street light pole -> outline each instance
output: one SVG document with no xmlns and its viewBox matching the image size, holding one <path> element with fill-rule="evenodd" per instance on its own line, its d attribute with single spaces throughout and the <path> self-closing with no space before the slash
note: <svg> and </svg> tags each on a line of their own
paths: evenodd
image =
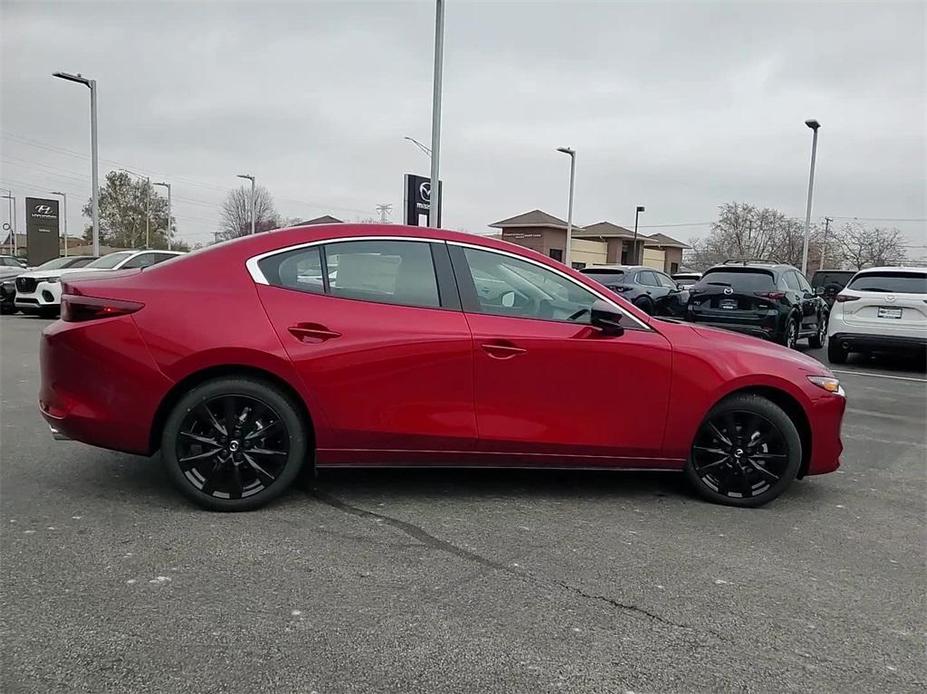
<svg viewBox="0 0 927 694">
<path fill-rule="evenodd" d="M 405 135 L 404 139 L 413 143 L 416 147 L 430 158 L 431 158 L 432 154 L 432 150 L 425 145 L 414 138 Z"/>
<path fill-rule="evenodd" d="M 805 224 L 802 257 L 802 266 L 801 270 L 803 275 L 807 275 L 807 265 L 809 248 L 810 230 L 810 224 L 811 218 L 814 176 L 816 157 L 816 150 L 818 138 L 818 130 L 821 126 L 817 120 L 811 119 L 805 121 L 805 125 L 813 130 L 813 137 L 810 170 L 807 201 Z"/>
<path fill-rule="evenodd" d="M 639 256 L 637 244 L 638 238 L 638 228 L 639 214 L 645 211 L 645 206 L 636 206 L 634 230 L 633 243 L 632 243 L 634 259 L 634 265 L 641 264 L 642 260 Z"/>
<path fill-rule="evenodd" d="M 92 237 L 93 255 L 100 256 L 99 230 L 100 232 L 99 217 L 98 165 L 97 109 L 97 94 L 96 81 L 84 77 L 79 74 L 73 74 L 61 72 L 57 72 L 52 75 L 62 79 L 83 84 L 90 89 L 91 113 L 91 138 L 92 160 L 92 199 L 91 203 L 92 221 Z"/>
<path fill-rule="evenodd" d="M 439 173 L 440 155 L 440 142 L 443 64 L 444 14 L 444 0 L 436 0 L 436 18 L 434 64 L 433 91 L 432 132 L 430 182 L 431 188 L 429 206 L 429 226 L 433 228 L 440 228 L 439 213 L 441 202 L 441 193 Z"/>
<path fill-rule="evenodd" d="M 164 182 L 157 182 L 152 185 L 165 187 L 167 191 L 168 209 L 166 231 L 165 233 L 166 239 L 167 250 L 171 250 L 171 213 L 172 209 L 171 196 L 171 184 Z"/>
<path fill-rule="evenodd" d="M 567 155 L 571 158 L 569 191 L 568 214 L 566 240 L 563 261 L 567 267 L 571 267 L 572 220 L 573 216 L 574 185 L 575 181 L 575 167 L 576 153 L 573 149 L 566 147 L 561 147 L 556 150 Z"/>
<path fill-rule="evenodd" d="M 64 257 L 68 257 L 68 233 L 67 226 L 68 222 L 67 215 L 67 196 L 65 192 L 53 191 L 50 194 L 61 196 L 63 201 L 64 239 Z"/>
<path fill-rule="evenodd" d="M 251 218 L 251 235 L 255 235 L 255 176 L 248 174 L 240 174 L 236 176 L 243 179 L 250 180 L 251 184 L 250 216 Z"/>
<path fill-rule="evenodd" d="M 8 194 L 1 197 L 10 199 L 10 222 L 12 238 L 13 255 L 17 257 L 18 250 L 16 212 L 16 201 L 11 189 Z"/>
</svg>

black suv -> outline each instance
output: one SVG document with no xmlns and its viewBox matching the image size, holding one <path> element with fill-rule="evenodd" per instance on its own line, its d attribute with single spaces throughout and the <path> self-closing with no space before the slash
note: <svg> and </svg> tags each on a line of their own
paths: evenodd
<svg viewBox="0 0 927 694">
<path fill-rule="evenodd" d="M 649 315 L 684 317 L 688 295 L 686 291 L 680 288 L 679 284 L 661 271 L 645 266 L 593 266 L 584 268 L 579 271 L 630 301 Z"/>
<path fill-rule="evenodd" d="M 822 297 L 829 307 L 833 305 L 836 295 L 845 287 L 857 271 L 834 270 L 824 269 L 815 271 L 811 280 L 811 285 L 818 294 Z"/>
<path fill-rule="evenodd" d="M 823 347 L 827 329 L 828 306 L 796 268 L 789 265 L 754 262 L 728 262 L 708 269 L 698 282 L 690 287 L 686 320 L 758 336 L 794 348 L 798 339 L 807 337 L 812 348 Z"/>
</svg>

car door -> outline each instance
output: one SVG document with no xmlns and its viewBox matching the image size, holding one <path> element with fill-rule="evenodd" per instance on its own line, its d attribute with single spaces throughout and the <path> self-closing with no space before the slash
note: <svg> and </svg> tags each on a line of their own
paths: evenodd
<svg viewBox="0 0 927 694">
<path fill-rule="evenodd" d="M 674 315 L 678 316 L 683 314 L 683 308 L 688 297 L 688 293 L 681 291 L 674 280 L 664 273 L 657 271 L 652 272 L 661 287 L 661 293 L 656 302 L 657 310 L 657 315 Z"/>
<path fill-rule="evenodd" d="M 816 330 L 820 316 L 820 309 L 824 301 L 815 294 L 814 290 L 804 276 L 799 271 L 794 271 L 798 282 L 802 297 L 802 317 L 803 329 L 810 330 Z"/>
<path fill-rule="evenodd" d="M 251 261 L 261 279 L 256 288 L 272 325 L 325 423 L 316 434 L 319 463 L 363 462 L 412 464 L 454 461 L 454 452 L 469 451 L 475 446 L 476 430 L 473 402 L 473 352 L 469 328 L 460 307 L 445 244 L 420 240 L 349 239 L 276 251 Z"/>
<path fill-rule="evenodd" d="M 589 323 L 591 305 L 602 297 L 565 273 L 506 252 L 449 242 L 461 297 L 474 341 L 475 404 L 480 451 L 492 461 L 537 464 L 590 466 L 624 464 L 630 466 L 659 467 L 671 378 L 671 347 L 666 339 L 627 312 L 622 336 L 605 336 Z M 485 299 L 484 278 L 491 278 L 494 301 Z M 499 294 L 498 284 L 505 284 L 507 289 Z"/>
</svg>

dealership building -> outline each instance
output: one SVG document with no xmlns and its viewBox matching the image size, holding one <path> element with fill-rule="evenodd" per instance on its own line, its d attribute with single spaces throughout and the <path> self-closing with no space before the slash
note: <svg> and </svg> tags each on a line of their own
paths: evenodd
<svg viewBox="0 0 927 694">
<path fill-rule="evenodd" d="M 682 252 L 688 245 L 663 234 L 646 235 L 639 233 L 635 243 L 633 231 L 607 221 L 584 226 L 572 225 L 571 263 L 576 269 L 590 265 L 627 264 L 636 256 L 642 258 L 642 264 L 671 274 L 677 272 L 682 264 Z M 567 222 L 540 210 L 534 210 L 488 225 L 501 230 L 500 239 L 532 249 L 562 262 L 566 241 Z"/>
</svg>

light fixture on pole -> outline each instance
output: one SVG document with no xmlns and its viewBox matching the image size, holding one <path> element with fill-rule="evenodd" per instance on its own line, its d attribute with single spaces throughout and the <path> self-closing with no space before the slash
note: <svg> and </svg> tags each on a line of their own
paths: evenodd
<svg viewBox="0 0 927 694">
<path fill-rule="evenodd" d="M 433 87 L 432 135 L 431 150 L 431 163 L 430 180 L 431 186 L 428 217 L 430 227 L 436 228 L 440 227 L 441 191 L 439 174 L 440 154 L 440 142 L 443 64 L 444 14 L 444 0 L 436 0 L 436 18 Z"/>
<path fill-rule="evenodd" d="M 642 260 L 638 251 L 637 240 L 638 242 L 638 225 L 639 215 L 641 212 L 645 212 L 645 207 L 640 205 L 636 207 L 635 216 L 634 233 L 632 246 L 633 260 L 634 265 L 640 264 Z"/>
<path fill-rule="evenodd" d="M 566 240 L 563 258 L 563 262 L 567 267 L 571 267 L 572 220 L 573 216 L 574 185 L 575 181 L 575 169 L 576 151 L 568 147 L 561 147 L 556 150 L 571 157 L 569 191 L 568 214 Z"/>
<path fill-rule="evenodd" d="M 414 144 L 417 148 L 430 158 L 432 155 L 432 150 L 428 147 L 416 139 L 405 135 L 404 139 Z"/>
<path fill-rule="evenodd" d="M 150 246 L 150 219 L 151 197 L 151 188 L 150 177 L 138 173 L 124 168 L 120 168 L 119 171 L 136 176 L 141 179 L 145 180 L 146 184 L 146 204 L 145 227 L 145 247 L 147 250 Z"/>
<path fill-rule="evenodd" d="M 807 276 L 807 265 L 809 248 L 810 230 L 814 177 L 818 136 L 818 131 L 821 126 L 817 120 L 813 119 L 805 120 L 805 125 L 813 130 L 813 135 L 811 159 L 806 211 L 801 270 L 803 275 Z"/>
<path fill-rule="evenodd" d="M 167 222 L 165 234 L 167 250 L 171 250 L 171 214 L 172 210 L 171 195 L 171 184 L 164 182 L 156 182 L 152 185 L 165 187 L 167 191 L 168 210 L 167 217 Z"/>
<path fill-rule="evenodd" d="M 10 232 L 12 240 L 12 245 L 13 255 L 17 257 L 18 250 L 16 214 L 16 200 L 12 193 L 12 190 L 8 189 L 8 194 L 0 197 L 10 200 L 9 206 L 10 228 Z"/>
<path fill-rule="evenodd" d="M 82 84 L 90 88 L 91 117 L 92 181 L 91 211 L 92 225 L 92 247 L 94 256 L 100 256 L 99 230 L 100 232 L 99 217 L 98 165 L 97 111 L 97 92 L 96 81 L 84 77 L 79 74 L 73 74 L 61 72 L 54 72 L 54 77 Z"/>
<path fill-rule="evenodd" d="M 255 176 L 248 174 L 239 174 L 237 177 L 251 181 L 251 186 L 250 215 L 251 219 L 251 235 L 255 234 Z"/>
<path fill-rule="evenodd" d="M 63 212 L 62 216 L 64 222 L 63 226 L 64 230 L 64 257 L 68 257 L 68 234 L 67 225 L 68 221 L 67 216 L 67 196 L 65 192 L 53 191 L 49 194 L 61 196 L 63 201 Z"/>
</svg>

